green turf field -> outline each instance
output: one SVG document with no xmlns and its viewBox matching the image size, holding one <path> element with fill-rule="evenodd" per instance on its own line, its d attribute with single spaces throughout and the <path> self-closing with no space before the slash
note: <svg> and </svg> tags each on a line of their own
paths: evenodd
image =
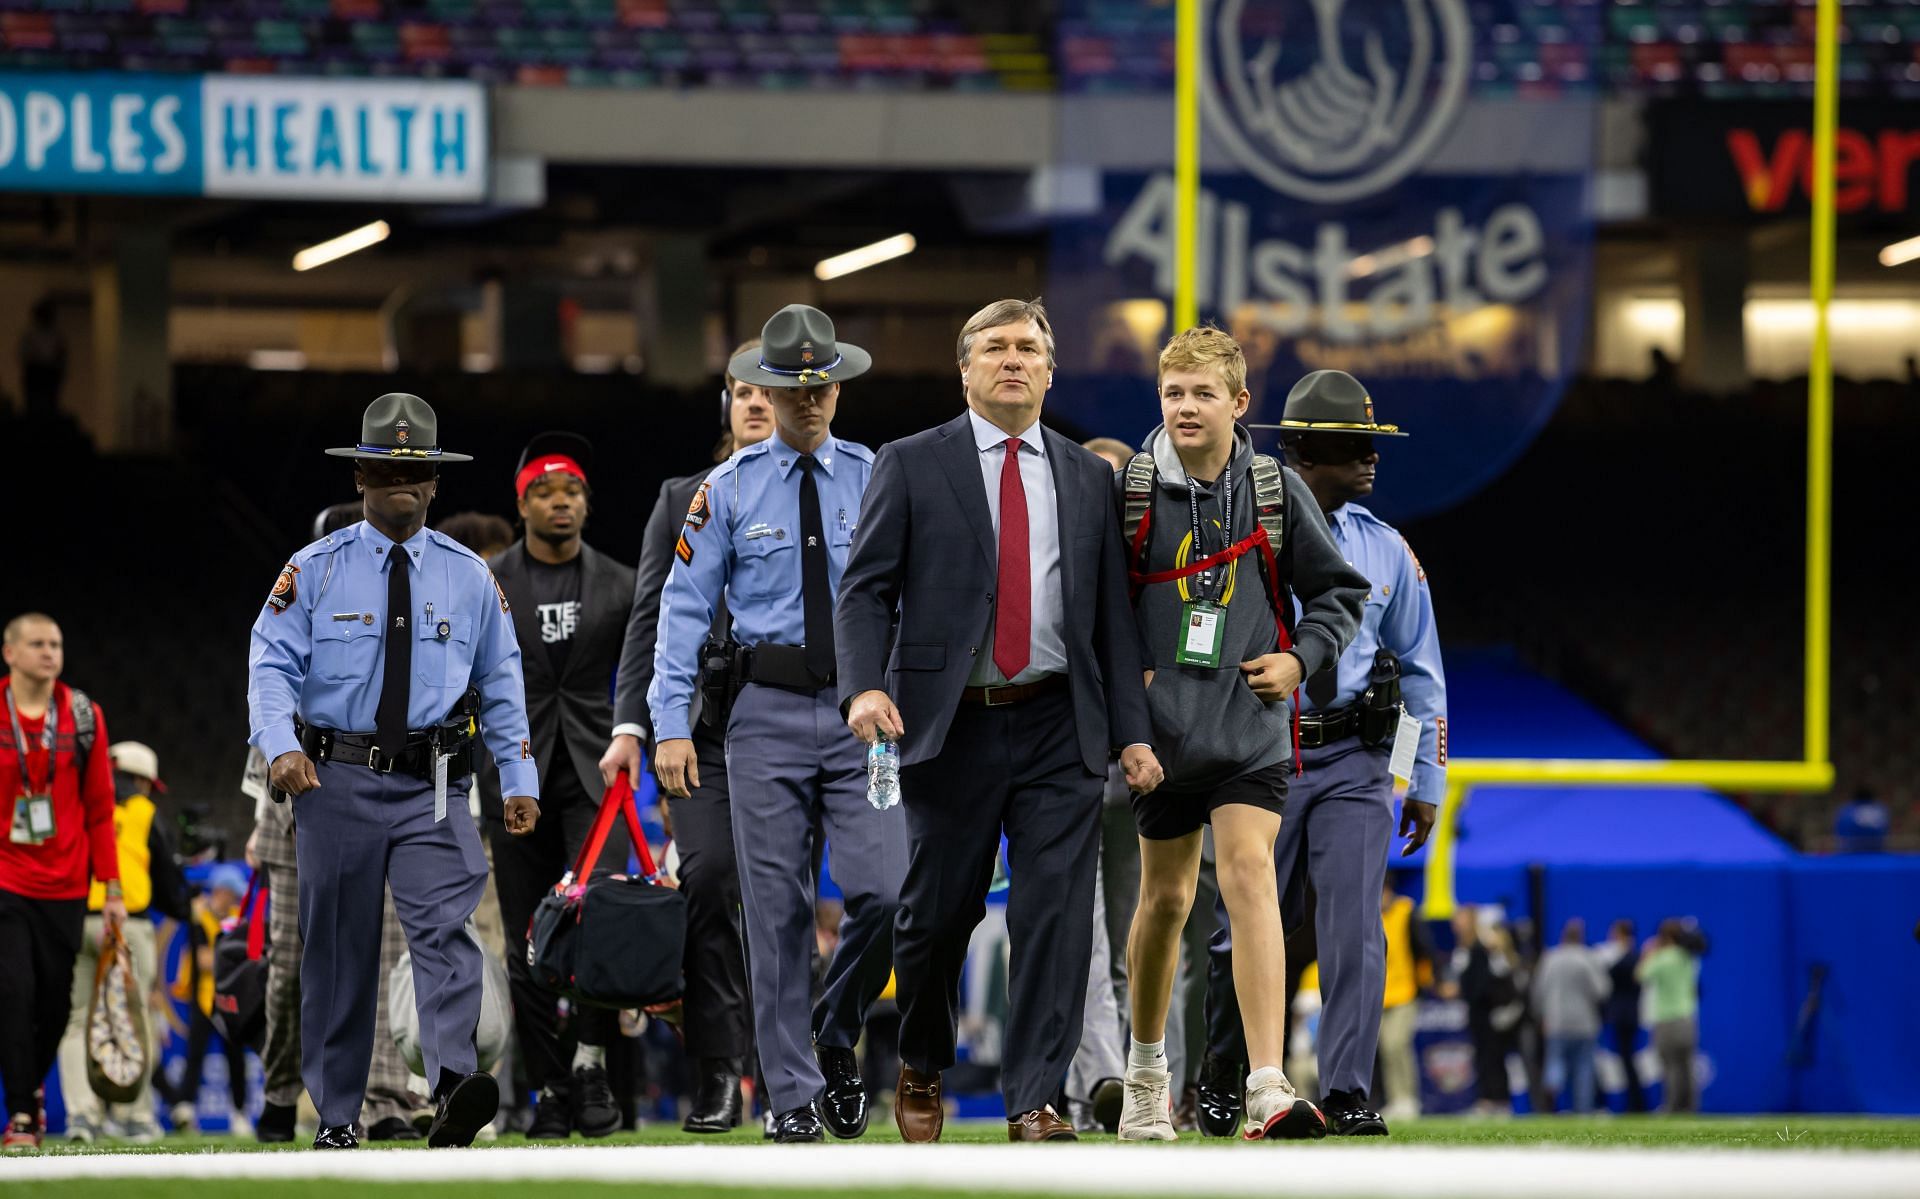
<svg viewBox="0 0 1920 1199">
<path fill-rule="evenodd" d="M 1784 1116 L 1673 1119 L 1651 1116 L 1604 1118 L 1518 1118 L 1506 1121 L 1430 1119 L 1398 1126 L 1390 1139 L 1329 1140 L 1311 1145 L 1285 1145 L 1287 1150 L 1376 1151 L 1399 1145 L 1454 1145 L 1477 1146 L 1553 1145 L 1568 1148 L 1624 1147 L 1647 1148 L 1671 1147 L 1772 1149 L 1920 1150 L 1920 1119 Z M 43 1154 L 134 1152 L 188 1153 L 213 1151 L 281 1152 L 305 1149 L 305 1139 L 289 1146 L 261 1146 L 252 1141 L 218 1137 L 183 1137 L 144 1147 L 103 1145 L 81 1148 L 51 1138 Z M 667 1124 L 594 1142 L 574 1138 L 569 1145 L 767 1145 L 756 1127 L 717 1137 L 692 1137 Z M 993 1122 L 948 1123 L 944 1143 L 1005 1144 L 1004 1124 Z M 1179 1143 L 1183 1148 L 1234 1149 L 1237 1142 L 1186 1133 Z M 899 1141 L 893 1125 L 876 1118 L 867 1136 L 854 1145 Z M 557 1144 L 509 1136 L 494 1142 L 498 1147 Z M 395 1146 L 366 1145 L 366 1151 L 418 1152 L 421 1142 Z M 1082 1134 L 1083 1143 L 1112 1143 L 1112 1136 Z"/>
</svg>

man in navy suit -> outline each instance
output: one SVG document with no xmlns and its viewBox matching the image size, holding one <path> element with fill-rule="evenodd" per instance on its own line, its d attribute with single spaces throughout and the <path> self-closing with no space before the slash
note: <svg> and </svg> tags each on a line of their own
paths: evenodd
<svg viewBox="0 0 1920 1199">
<path fill-rule="evenodd" d="M 960 974 L 972 929 L 982 918 L 1002 831 L 1009 842 L 1010 1005 L 1003 1082 L 1011 1141 L 1072 1140 L 1074 1130 L 1048 1106 L 1074 1055 L 1082 1027 L 1102 792 L 1109 760 L 1117 753 L 1131 788 L 1144 794 L 1158 785 L 1162 772 L 1151 748 L 1140 646 L 1128 599 L 1125 556 L 1110 464 L 1038 423 L 1054 367 L 1054 338 L 1040 303 L 1003 299 L 975 313 L 959 334 L 958 359 L 968 411 L 943 426 L 884 446 L 877 457 L 841 586 L 835 624 L 840 696 L 850 727 L 866 742 L 884 736 L 899 743 L 910 850 L 895 944 L 903 1058 L 894 1114 L 905 1141 L 935 1141 L 942 1131 L 940 1072 L 953 1063 Z"/>
</svg>

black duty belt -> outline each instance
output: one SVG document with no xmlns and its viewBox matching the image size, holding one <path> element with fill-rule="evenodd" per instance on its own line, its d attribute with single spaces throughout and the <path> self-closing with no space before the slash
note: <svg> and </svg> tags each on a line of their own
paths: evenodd
<svg viewBox="0 0 1920 1199">
<path fill-rule="evenodd" d="M 1356 706 L 1334 711 L 1304 715 L 1299 719 L 1299 739 L 1302 748 L 1320 748 L 1357 735 L 1361 728 L 1361 712 Z"/>
<path fill-rule="evenodd" d="M 836 676 L 831 672 L 824 680 L 816 677 L 806 667 L 804 647 L 764 642 L 742 648 L 737 655 L 736 670 L 739 681 L 769 685 L 812 694 L 835 684 Z"/>
<path fill-rule="evenodd" d="M 391 753 L 385 747 L 377 746 L 375 734 L 358 734 L 308 727 L 299 732 L 302 750 L 316 762 L 326 761 L 345 766 L 365 766 L 379 773 L 398 773 L 427 780 L 434 778 L 434 760 L 437 753 L 448 755 L 447 774 L 449 779 L 464 777 L 472 772 L 472 743 L 464 728 L 410 732 L 404 746 Z"/>
<path fill-rule="evenodd" d="M 989 707 L 999 707 L 1019 703 L 1048 694 L 1066 689 L 1068 676 L 1057 672 L 1025 684 L 1010 684 L 997 686 L 965 687 L 961 697 L 963 702 Z"/>
</svg>

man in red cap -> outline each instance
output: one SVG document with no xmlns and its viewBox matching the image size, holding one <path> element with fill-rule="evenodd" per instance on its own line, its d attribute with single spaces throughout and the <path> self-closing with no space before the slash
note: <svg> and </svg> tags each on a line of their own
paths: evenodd
<svg viewBox="0 0 1920 1199">
<path fill-rule="evenodd" d="M 525 936 L 533 911 L 578 854 L 597 813 L 601 793 L 598 760 L 614 723 L 610 690 L 633 600 L 634 570 L 588 547 L 581 538 L 589 511 L 592 447 L 585 439 L 565 432 L 538 435 L 523 452 L 515 476 L 518 509 L 526 535 L 490 561 L 508 603 L 521 649 L 532 748 L 540 772 L 545 818 L 531 837 L 511 837 L 502 821 L 499 779 L 494 771 L 481 772 L 481 804 L 493 850 L 519 1043 L 529 1079 L 538 1091 L 532 1139 L 565 1139 L 574 1131 L 597 1138 L 617 1131 L 622 1118 L 608 1081 L 605 1050 L 616 1030 L 614 1013 L 575 1005 L 566 1034 L 561 1031 L 557 996 L 535 981 L 527 966 Z M 607 871 L 623 867 L 628 853 L 623 830 L 616 830 L 600 860 Z"/>
</svg>

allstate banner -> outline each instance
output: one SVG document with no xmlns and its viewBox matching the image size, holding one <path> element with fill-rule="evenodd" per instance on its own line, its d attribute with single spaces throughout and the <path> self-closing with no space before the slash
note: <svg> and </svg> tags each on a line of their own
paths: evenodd
<svg viewBox="0 0 1920 1199">
<path fill-rule="evenodd" d="M 287 79 L 278 77 L 17 73 L 0 73 L 0 190 L 418 202 L 474 202 L 487 195 L 490 149 L 485 90 L 472 81 Z"/>
<path fill-rule="evenodd" d="M 1594 136 L 1589 107 L 1517 99 L 1499 76 L 1480 82 L 1478 40 L 1465 0 L 1209 0 L 1203 6 L 1205 62 L 1201 85 L 1205 154 L 1195 254 L 1201 317 L 1231 330 L 1248 351 L 1253 422 L 1276 422 L 1291 384 L 1313 369 L 1347 369 L 1370 388 L 1380 420 L 1410 430 L 1413 440 L 1383 445 L 1382 483 L 1370 505 L 1390 520 L 1445 509 L 1496 478 L 1543 426 L 1580 361 L 1589 305 L 1592 229 L 1588 198 Z M 1135 440 L 1160 419 L 1151 381 L 1173 294 L 1175 189 L 1171 170 L 1103 169 L 1097 213 L 1055 224 L 1049 293 L 1063 304 L 1061 340 L 1086 345 L 1093 370 L 1136 378 L 1057 388 L 1053 411 L 1086 430 Z M 1565 21 L 1593 20 L 1571 7 Z"/>
</svg>

